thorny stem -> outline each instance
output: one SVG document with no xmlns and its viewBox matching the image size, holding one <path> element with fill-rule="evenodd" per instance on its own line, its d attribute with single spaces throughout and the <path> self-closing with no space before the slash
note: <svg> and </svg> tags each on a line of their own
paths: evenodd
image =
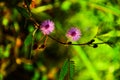
<svg viewBox="0 0 120 80">
<path fill-rule="evenodd" d="M 49 37 L 53 40 L 61 44 L 66 45 L 88 45 L 93 44 L 91 45 L 98 44 L 103 44 L 108 43 L 110 42 L 106 42 L 96 43 L 88 43 L 90 42 L 79 44 L 72 44 L 71 42 L 71 44 L 64 42 L 62 42 L 56 39 L 49 35 L 47 36 Z"/>
<path fill-rule="evenodd" d="M 42 36 L 40 40 L 39 39 L 38 43 L 39 45 L 41 40 L 42 41 L 45 36 Z"/>
<path fill-rule="evenodd" d="M 35 21 L 36 20 L 32 18 L 32 13 L 29 5 L 27 4 L 28 2 L 29 1 L 25 0 L 24 1 L 26 4 L 28 12 L 29 12 L 30 20 L 34 22 L 35 28 L 38 28 L 39 26 L 39 24 Z"/>
<path fill-rule="evenodd" d="M 44 44 L 43 44 L 38 48 L 41 49 L 39 48 L 44 48 L 46 45 L 47 39 L 48 41 L 48 36 L 45 36 Z M 44 37 L 43 35 L 42 39 Z M 40 41 L 39 40 L 39 42 L 40 42 Z"/>
<path fill-rule="evenodd" d="M 44 42 L 44 44 L 45 46 L 48 39 L 48 36 L 46 36 L 46 38 Z"/>
<path fill-rule="evenodd" d="M 47 36 L 49 37 L 53 40 L 61 44 L 65 44 L 63 45 L 68 44 L 63 42 L 62 42 L 56 39 L 49 35 Z"/>
<path fill-rule="evenodd" d="M 34 22 L 35 28 L 37 28 L 38 30 L 39 26 L 39 25 L 36 21 L 36 20 L 31 17 L 30 20 Z"/>
<path fill-rule="evenodd" d="M 29 4 L 28 6 L 28 1 L 26 0 L 23 1 L 27 4 L 24 4 L 27 6 L 27 10 L 28 10 L 30 17 L 32 15 L 31 12 Z"/>
</svg>

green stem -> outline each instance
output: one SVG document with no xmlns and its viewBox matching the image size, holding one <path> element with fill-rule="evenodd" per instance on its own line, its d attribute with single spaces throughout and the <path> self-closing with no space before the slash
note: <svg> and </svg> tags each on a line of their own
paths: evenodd
<svg viewBox="0 0 120 80">
<path fill-rule="evenodd" d="M 94 67 L 87 57 L 84 52 L 81 48 L 82 47 L 76 46 L 71 46 L 75 49 L 76 53 L 79 53 L 77 54 L 79 59 L 83 59 L 82 60 L 88 70 L 90 74 L 93 79 L 94 80 L 101 80 L 97 74 L 97 73 L 94 68 Z"/>
<path fill-rule="evenodd" d="M 30 60 L 31 58 L 32 52 L 34 40 L 34 36 L 37 30 L 37 28 L 33 31 L 32 36 L 32 38 L 31 42 L 32 40 L 30 51 Z"/>
</svg>

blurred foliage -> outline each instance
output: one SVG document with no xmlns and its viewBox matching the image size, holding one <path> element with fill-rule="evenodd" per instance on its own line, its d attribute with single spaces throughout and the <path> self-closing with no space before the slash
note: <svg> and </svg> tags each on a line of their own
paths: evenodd
<svg viewBox="0 0 120 80">
<path fill-rule="evenodd" d="M 69 80 L 73 80 L 74 70 L 74 62 L 72 60 L 71 62 L 69 58 L 66 60 L 65 60 L 60 72 L 59 79 L 60 80 L 68 79 Z"/>
<path fill-rule="evenodd" d="M 73 76 L 73 80 L 120 80 L 120 23 L 120 0 L 11 0 L 13 1 L 6 0 L 0 0 L 0 80 L 59 80 L 59 75 L 64 73 L 64 77 L 66 74 L 66 68 L 62 68 L 62 64 L 63 65 L 66 59 L 70 56 L 70 60 L 74 62 L 74 67 L 75 69 L 74 74 L 72 73 L 69 75 Z M 60 44 L 53 40 L 48 37 L 47 41 L 45 43 L 46 37 L 39 31 L 41 30 L 36 30 L 36 25 L 40 25 L 42 21 L 48 19 L 52 19 L 55 23 L 55 29 L 51 36 L 60 41 L 65 42 L 68 40 L 65 36 L 66 32 L 70 27 L 75 26 L 81 30 L 82 34 L 80 40 L 72 43 L 84 43 L 88 42 L 93 39 L 96 41 L 93 43 L 102 43 L 104 44 L 98 44 L 98 48 L 94 48 L 88 45 L 77 46 L 79 45 L 65 46 Z M 65 80 L 69 80 L 66 77 Z M 109 43 L 104 43 L 105 42 L 111 42 Z M 65 64 L 63 67 L 66 67 Z"/>
</svg>

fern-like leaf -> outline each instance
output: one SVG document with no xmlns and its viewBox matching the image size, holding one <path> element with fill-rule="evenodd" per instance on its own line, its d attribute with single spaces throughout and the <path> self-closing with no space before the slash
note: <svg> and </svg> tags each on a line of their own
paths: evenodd
<svg viewBox="0 0 120 80">
<path fill-rule="evenodd" d="M 69 74 L 70 78 L 68 79 L 73 80 L 74 70 L 74 62 L 73 61 L 69 61 L 70 65 L 70 71 L 69 69 L 70 76 Z"/>
<path fill-rule="evenodd" d="M 67 59 L 64 63 L 60 72 L 59 80 L 64 80 L 64 79 L 66 76 L 68 80 L 73 80 L 74 70 L 74 62 L 72 61 L 69 60 L 71 59 Z"/>
<path fill-rule="evenodd" d="M 69 64 L 68 60 L 66 60 L 63 65 L 61 71 L 60 70 L 59 80 L 64 80 L 64 78 L 66 75 L 68 71 L 68 62 Z"/>
</svg>

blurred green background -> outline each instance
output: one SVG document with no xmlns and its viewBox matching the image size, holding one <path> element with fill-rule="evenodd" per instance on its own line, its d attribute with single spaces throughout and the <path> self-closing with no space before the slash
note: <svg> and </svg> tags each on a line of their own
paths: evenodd
<svg viewBox="0 0 120 80">
<path fill-rule="evenodd" d="M 68 55 L 70 55 L 73 62 L 74 60 L 75 71 L 74 75 L 73 80 L 120 80 L 120 23 L 120 0 L 32 0 L 28 0 L 25 2 L 27 0 L 0 0 L 0 80 L 58 80 L 59 73 L 62 66 L 64 62 Z M 34 23 L 31 19 L 29 15 L 29 9 L 31 10 L 31 16 L 39 25 L 44 20 L 49 19 L 53 20 L 55 24 L 55 31 L 50 35 L 58 40 L 64 42 L 68 41 L 65 35 L 67 30 L 71 27 L 75 26 L 79 28 L 82 34 L 80 40 L 72 43 L 85 43 L 93 39 L 95 40 L 95 43 L 104 42 L 110 42 L 114 44 L 109 44 L 105 43 L 103 44 L 99 44 L 97 48 L 92 47 L 87 45 L 79 46 L 64 46 L 49 38 L 46 43 L 46 48 L 41 49 L 37 48 L 39 46 L 43 44 L 45 39 L 44 35 L 38 30 L 36 32 L 33 39 L 32 34 L 35 29 Z M 26 5 L 31 5 L 28 9 Z M 28 56 L 32 56 L 31 60 Z M 33 43 L 33 49 L 31 46 Z"/>
</svg>

